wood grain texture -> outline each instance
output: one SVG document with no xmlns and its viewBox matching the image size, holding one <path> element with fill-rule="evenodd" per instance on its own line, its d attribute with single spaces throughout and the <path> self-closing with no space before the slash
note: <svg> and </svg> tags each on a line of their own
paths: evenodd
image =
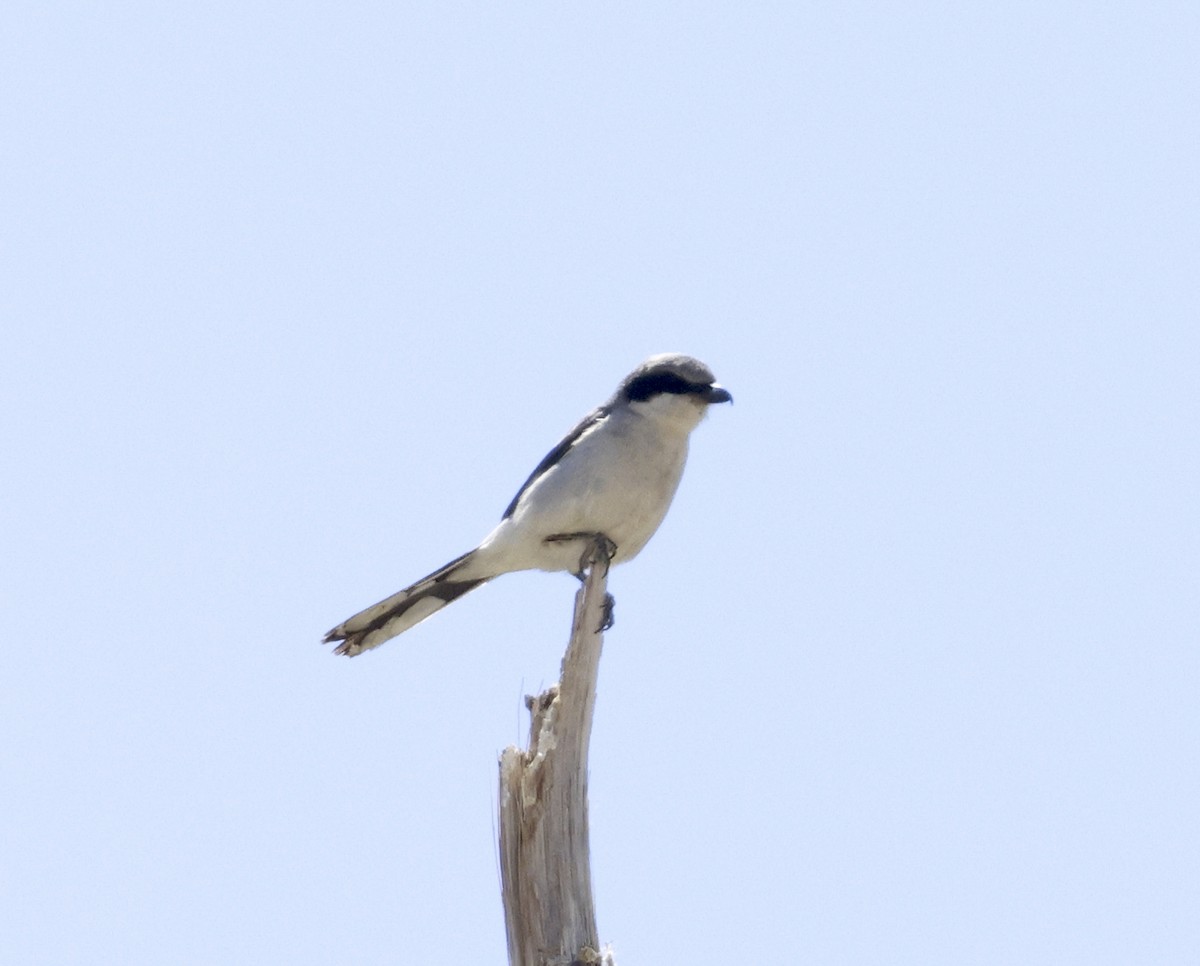
<svg viewBox="0 0 1200 966">
<path fill-rule="evenodd" d="M 576 597 L 572 631 L 559 683 L 540 695 L 526 699 L 532 717 L 528 750 L 510 746 L 500 758 L 500 858 L 510 966 L 615 966 L 611 953 L 600 948 L 595 923 L 589 857 L 587 794 L 588 752 L 606 610 L 608 557 L 599 540 L 589 549 L 587 575 Z"/>
</svg>

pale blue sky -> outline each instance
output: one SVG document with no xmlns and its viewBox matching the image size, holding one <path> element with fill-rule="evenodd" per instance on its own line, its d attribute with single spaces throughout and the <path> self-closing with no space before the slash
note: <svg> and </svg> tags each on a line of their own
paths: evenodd
<svg viewBox="0 0 1200 966">
<path fill-rule="evenodd" d="M 601 931 L 624 966 L 694 961 L 875 966 L 1183 963 L 1200 947 L 1200 389 L 1200 82 L 1200 16 L 1194 3 L 280 4 L 239 1 L 196 5 L 9 3 L 0 15 L 0 398 L 3 669 L 0 675 L 0 962 L 42 964 L 505 963 L 493 820 L 497 753 L 524 734 L 522 696 L 556 677 L 575 583 L 563 575 L 520 574 L 498 581 L 373 654 L 340 661 L 317 643 L 332 624 L 475 545 L 546 450 L 646 354 L 670 350 L 701 356 L 737 396 L 694 435 L 692 461 L 667 524 L 637 561 L 612 573 L 618 623 L 606 642 L 592 751 L 593 864 Z"/>
</svg>

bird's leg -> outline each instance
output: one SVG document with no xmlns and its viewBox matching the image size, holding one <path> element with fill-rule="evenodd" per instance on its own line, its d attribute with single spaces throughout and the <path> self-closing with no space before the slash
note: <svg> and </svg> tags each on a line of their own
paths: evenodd
<svg viewBox="0 0 1200 966">
<path fill-rule="evenodd" d="M 602 608 L 602 620 L 600 625 L 597 629 L 597 633 L 602 633 L 612 628 L 615 623 L 614 613 L 615 607 L 615 599 L 611 593 L 606 593 Z"/>
<path fill-rule="evenodd" d="M 546 538 L 546 542 L 562 542 L 572 540 L 587 540 L 577 568 L 573 574 L 582 584 L 585 580 L 588 567 L 594 560 L 597 565 L 603 564 L 606 574 L 618 547 L 607 535 L 597 532 L 577 532 L 573 533 L 555 534 Z M 611 593 L 606 593 L 602 608 L 602 621 L 596 632 L 600 633 L 609 630 L 614 624 L 615 599 Z"/>
<path fill-rule="evenodd" d="M 597 533 L 585 549 L 580 562 L 581 572 L 589 562 L 596 566 L 602 565 L 606 576 L 617 548 L 615 543 L 603 533 Z M 602 620 L 595 633 L 602 633 L 610 629 L 614 624 L 615 599 L 612 594 L 606 592 L 602 607 Z"/>
<path fill-rule="evenodd" d="M 596 563 L 602 563 L 606 574 L 617 549 L 616 545 L 612 540 L 602 533 L 591 534 L 592 539 L 581 558 L 580 564 L 581 570 L 598 551 L 600 559 Z"/>
<path fill-rule="evenodd" d="M 587 541 L 582 552 L 577 570 L 571 572 L 582 583 L 585 578 L 585 573 L 595 550 L 599 551 L 606 571 L 616 553 L 617 545 L 603 533 L 595 532 L 572 532 L 551 535 L 545 538 L 544 542 L 564 542 L 576 540 L 583 540 Z"/>
</svg>

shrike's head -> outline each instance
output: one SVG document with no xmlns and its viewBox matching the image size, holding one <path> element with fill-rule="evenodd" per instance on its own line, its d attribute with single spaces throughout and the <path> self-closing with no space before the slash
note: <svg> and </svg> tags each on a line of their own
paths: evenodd
<svg viewBox="0 0 1200 966">
<path fill-rule="evenodd" d="M 732 394 L 715 382 L 715 376 L 705 364 L 690 356 L 670 353 L 649 357 L 623 380 L 613 400 L 613 404 L 627 406 L 635 412 L 675 424 L 686 432 L 694 428 L 703 417 L 709 405 L 732 401 Z"/>
</svg>

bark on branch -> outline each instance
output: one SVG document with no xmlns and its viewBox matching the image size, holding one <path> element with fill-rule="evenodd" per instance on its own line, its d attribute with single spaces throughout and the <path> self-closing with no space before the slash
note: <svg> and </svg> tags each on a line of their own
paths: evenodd
<svg viewBox="0 0 1200 966">
<path fill-rule="evenodd" d="M 600 949 L 595 922 L 589 858 L 587 799 L 587 761 L 603 626 L 611 607 L 606 588 L 611 544 L 598 539 L 588 549 L 585 581 L 576 596 L 571 639 L 563 662 L 560 682 L 539 696 L 525 698 L 532 716 L 528 751 L 509 746 L 500 757 L 500 858 L 510 966 L 615 965 L 610 952 Z"/>
</svg>

